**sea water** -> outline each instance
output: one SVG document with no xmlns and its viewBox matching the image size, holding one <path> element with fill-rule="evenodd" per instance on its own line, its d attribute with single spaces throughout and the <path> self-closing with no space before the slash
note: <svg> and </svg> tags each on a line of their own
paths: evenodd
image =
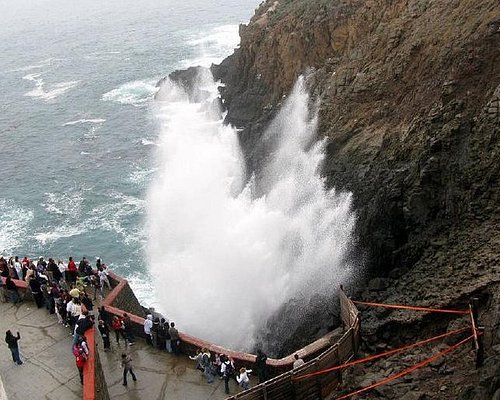
<svg viewBox="0 0 500 400">
<path fill-rule="evenodd" d="M 84 255 L 93 262 L 98 255 L 114 271 L 129 278 L 141 301 L 148 305 L 155 305 L 146 255 L 145 204 L 146 191 L 156 170 L 153 158 L 159 135 L 157 119 L 151 110 L 157 80 L 176 69 L 222 61 L 239 44 L 238 24 L 249 20 L 258 2 L 245 0 L 222 0 L 215 2 L 200 0 L 171 1 L 91 0 L 85 2 L 73 0 L 0 0 L 0 193 L 0 254 L 62 258 L 73 256 L 77 261 Z"/>
</svg>

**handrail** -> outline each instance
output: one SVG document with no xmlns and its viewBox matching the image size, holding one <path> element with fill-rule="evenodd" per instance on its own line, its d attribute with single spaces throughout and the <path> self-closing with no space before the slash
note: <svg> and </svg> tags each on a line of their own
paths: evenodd
<svg viewBox="0 0 500 400">
<path fill-rule="evenodd" d="M 85 336 L 87 344 L 89 351 L 88 357 L 86 362 L 85 362 L 83 374 L 84 374 L 83 381 L 83 400 L 96 400 L 96 391 L 95 378 L 96 374 L 95 363 L 95 354 L 96 350 L 95 335 L 95 327 L 93 327 L 85 332 Z"/>
</svg>

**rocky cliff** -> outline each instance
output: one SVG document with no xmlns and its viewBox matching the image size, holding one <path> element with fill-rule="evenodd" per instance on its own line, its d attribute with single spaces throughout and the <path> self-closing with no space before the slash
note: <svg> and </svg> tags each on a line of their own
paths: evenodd
<svg viewBox="0 0 500 400">
<path fill-rule="evenodd" d="M 328 138 L 327 157 L 323 172 L 330 186 L 353 192 L 358 221 L 358 236 L 372 280 L 362 295 L 367 298 L 420 304 L 465 306 L 470 296 L 479 295 L 483 300 L 484 319 L 490 324 L 489 338 L 491 347 L 500 342 L 498 299 L 500 268 L 500 200 L 500 5 L 497 0 L 270 0 L 262 3 L 249 23 L 240 27 L 241 46 L 220 65 L 212 68 L 215 77 L 226 85 L 220 90 L 228 122 L 242 128 L 240 137 L 250 171 L 258 171 L 262 155 L 260 144 L 262 132 L 299 75 L 305 75 L 312 94 L 321 100 L 318 136 Z M 368 316 L 364 329 L 376 335 L 388 322 L 409 326 L 410 322 L 382 314 Z M 405 338 L 419 337 L 419 333 L 408 328 Z M 433 323 L 445 327 L 451 321 L 441 320 Z M 457 398 L 455 393 L 436 398 Z"/>
</svg>

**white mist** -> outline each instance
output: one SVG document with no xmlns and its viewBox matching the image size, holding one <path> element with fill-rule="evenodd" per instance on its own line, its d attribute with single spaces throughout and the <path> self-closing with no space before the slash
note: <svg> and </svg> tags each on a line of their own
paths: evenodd
<svg viewBox="0 0 500 400">
<path fill-rule="evenodd" d="M 207 111 L 206 104 L 189 103 L 183 91 L 167 81 L 161 90 L 157 113 L 160 124 L 157 175 L 150 188 L 147 200 L 148 261 L 155 286 L 160 311 L 176 322 L 180 330 L 227 347 L 238 349 L 251 349 L 257 329 L 262 328 L 268 318 L 290 299 L 305 301 L 318 294 L 332 297 L 339 283 L 345 281 L 351 272 L 346 259 L 355 222 L 350 209 L 351 196 L 324 189 L 324 180 L 318 174 L 323 158 L 323 142 L 315 142 L 316 118 L 310 116 L 308 95 L 301 78 L 267 133 L 275 145 L 269 162 L 263 169 L 264 181 L 258 182 L 260 197 L 255 194 L 254 182 L 245 183 L 244 161 L 238 143 L 237 132 Z M 216 87 L 210 76 L 199 80 L 202 87 L 216 97 Z"/>
</svg>

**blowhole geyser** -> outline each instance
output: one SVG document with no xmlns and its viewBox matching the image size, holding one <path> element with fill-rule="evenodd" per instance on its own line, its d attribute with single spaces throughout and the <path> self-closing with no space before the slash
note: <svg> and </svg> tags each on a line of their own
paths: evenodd
<svg viewBox="0 0 500 400">
<path fill-rule="evenodd" d="M 350 276 L 351 268 L 346 260 L 354 226 L 350 195 L 325 188 L 324 180 L 319 174 L 324 152 L 324 142 L 315 142 L 317 119 L 301 77 L 266 134 L 272 144 L 258 183 L 254 177 L 245 181 L 244 161 L 235 129 L 224 125 L 220 117 L 214 118 L 212 101 L 217 95 L 216 86 L 210 75 L 199 78 L 199 89 L 211 96 L 200 103 L 189 102 L 187 94 L 167 80 L 162 87 L 156 112 L 160 127 L 156 179 L 152 182 L 147 199 L 148 259 L 160 310 L 177 322 L 181 330 L 224 346 L 243 350 L 252 348 L 257 333 L 277 310 L 292 299 L 298 304 L 307 304 L 312 297 L 324 296 L 332 298 L 338 285 Z M 289 323 L 296 327 L 302 308 Z"/>
</svg>

